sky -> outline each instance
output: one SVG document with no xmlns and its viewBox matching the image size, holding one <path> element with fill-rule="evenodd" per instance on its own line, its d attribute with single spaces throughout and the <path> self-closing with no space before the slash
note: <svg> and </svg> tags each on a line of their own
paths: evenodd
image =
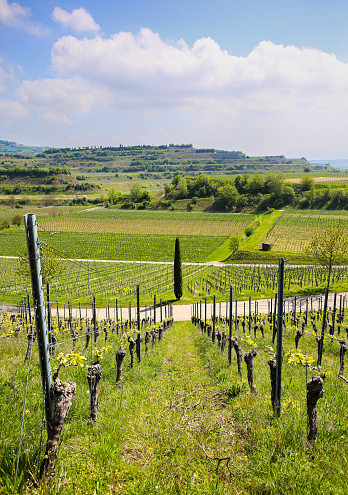
<svg viewBox="0 0 348 495">
<path fill-rule="evenodd" d="M 289 157 L 305 157 L 309 159 L 331 159 L 348 158 L 348 6 L 347 0 L 109 0 L 62 1 L 58 0 L 0 0 L 0 139 L 15 141 L 22 144 L 56 147 L 181 144 L 191 143 L 194 147 L 244 151 L 249 156 L 283 154 Z"/>
</svg>

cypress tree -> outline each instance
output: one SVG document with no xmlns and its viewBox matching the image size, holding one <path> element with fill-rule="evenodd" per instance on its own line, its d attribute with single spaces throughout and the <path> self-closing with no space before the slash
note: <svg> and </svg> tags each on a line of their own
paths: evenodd
<svg viewBox="0 0 348 495">
<path fill-rule="evenodd" d="M 176 238 L 175 245 L 174 267 L 174 293 L 177 300 L 181 299 L 182 295 L 182 275 L 181 258 L 180 247 L 179 238 Z"/>
</svg>

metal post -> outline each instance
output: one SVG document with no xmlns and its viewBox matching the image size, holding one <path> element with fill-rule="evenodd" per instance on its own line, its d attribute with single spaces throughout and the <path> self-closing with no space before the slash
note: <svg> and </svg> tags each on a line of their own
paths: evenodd
<svg viewBox="0 0 348 495">
<path fill-rule="evenodd" d="M 207 299 L 205 296 L 205 314 L 204 312 L 205 316 L 205 324 L 204 328 L 206 329 L 207 313 Z"/>
<path fill-rule="evenodd" d="M 277 361 L 276 370 L 276 380 L 275 403 L 275 414 L 278 418 L 280 416 L 281 406 L 281 390 L 282 368 L 282 359 L 283 337 L 283 311 L 284 289 L 284 258 L 280 258 L 279 261 L 278 286 L 278 312 L 277 335 L 277 354 L 276 363 Z"/>
<path fill-rule="evenodd" d="M 160 319 L 161 323 L 163 319 L 162 302 L 162 298 L 160 298 Z"/>
<path fill-rule="evenodd" d="M 141 339 L 140 330 L 141 332 L 140 323 L 140 289 L 138 284 L 136 287 L 137 307 L 137 327 L 138 333 L 136 343 L 136 350 L 137 356 L 139 363 L 141 360 Z"/>
<path fill-rule="evenodd" d="M 321 367 L 323 350 L 324 339 L 326 324 L 327 307 L 328 303 L 329 287 L 326 287 L 324 305 L 323 317 L 322 321 L 322 325 L 321 338 L 319 342 L 318 349 L 318 358 L 317 365 Z"/>
<path fill-rule="evenodd" d="M 215 339 L 215 328 L 216 312 L 216 297 L 214 294 L 213 299 L 213 323 L 212 334 L 214 337 L 214 341 Z"/>
<path fill-rule="evenodd" d="M 332 334 L 333 336 L 335 331 L 335 327 L 336 309 L 337 309 L 336 306 L 337 293 L 334 293 L 334 299 L 332 315 Z"/>
<path fill-rule="evenodd" d="M 228 353 L 228 357 L 229 363 L 231 366 L 232 360 L 232 327 L 233 307 L 233 288 L 234 287 L 230 286 L 230 292 L 229 317 L 229 336 Z"/>
<path fill-rule="evenodd" d="M 59 307 L 58 300 L 56 301 L 57 309 L 57 316 L 58 332 L 60 329 L 60 322 L 59 311 Z"/>
<path fill-rule="evenodd" d="M 93 313 L 93 318 L 94 336 L 94 340 L 96 343 L 97 337 L 97 329 L 96 312 L 96 298 L 94 294 L 93 299 L 92 311 Z"/>
<path fill-rule="evenodd" d="M 274 311 L 272 318 L 273 326 L 273 332 L 272 343 L 274 343 L 276 334 L 277 332 L 276 315 L 277 317 L 277 298 L 278 294 L 275 294 Z"/>
<path fill-rule="evenodd" d="M 52 393 L 52 377 L 49 352 L 48 337 L 45 314 L 45 309 L 44 294 L 42 282 L 42 275 L 39 251 L 39 243 L 37 235 L 37 227 L 35 214 L 26 214 L 24 218 L 26 233 L 27 245 L 32 287 L 32 291 L 36 320 L 36 324 L 41 372 L 43 389 L 45 398 L 45 410 L 48 429 L 53 416 L 53 409 L 54 407 Z"/>
</svg>

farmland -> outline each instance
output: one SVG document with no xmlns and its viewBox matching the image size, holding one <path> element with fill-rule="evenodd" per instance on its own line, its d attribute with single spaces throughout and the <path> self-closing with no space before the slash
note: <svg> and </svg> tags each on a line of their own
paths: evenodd
<svg viewBox="0 0 348 495">
<path fill-rule="evenodd" d="M 223 183 L 206 176 L 174 179 L 170 175 L 192 165 L 211 166 L 212 152 L 196 153 L 203 159 L 197 164 L 174 160 L 176 150 L 168 150 L 174 159 L 141 201 L 131 199 L 132 181 L 144 174 L 136 188 L 141 198 L 150 175 L 160 172 L 140 170 L 151 162 L 160 168 L 161 152 L 153 160 L 146 149 L 136 166 L 131 150 L 119 150 L 120 164 L 113 150 L 69 151 L 53 158 L 74 171 L 69 187 L 64 176 L 58 178 L 56 196 L 23 192 L 0 207 L 0 256 L 0 309 L 21 300 L 21 314 L 14 323 L 5 311 L 0 312 L 0 410 L 0 437 L 0 493 L 6 495 L 111 494 L 187 493 L 199 495 L 255 494 L 344 494 L 347 468 L 347 385 L 344 373 L 344 343 L 348 326 L 347 301 L 344 296 L 334 297 L 335 306 L 329 309 L 321 368 L 315 365 L 323 316 L 323 300 L 313 294 L 323 294 L 327 279 L 328 269 L 314 264 L 304 251 L 313 234 L 339 222 L 347 228 L 348 212 L 344 210 L 282 207 L 258 209 L 262 201 L 282 201 L 282 192 L 289 192 L 282 176 L 272 175 L 274 191 L 263 176 Z M 51 322 L 49 335 L 52 367 L 64 384 L 76 382 L 76 393 L 63 428 L 55 473 L 50 480 L 39 481 L 40 463 L 44 458 L 45 426 L 37 345 L 29 349 L 34 337 L 25 308 L 31 289 L 26 260 L 26 244 L 23 222 L 11 219 L 26 212 L 36 212 L 42 271 L 52 262 L 56 269 L 50 280 L 51 311 L 45 306 Z M 272 408 L 268 361 L 275 356 L 275 293 L 278 287 L 278 256 L 291 260 L 285 267 L 284 287 L 286 296 L 314 295 L 302 300 L 296 313 L 294 301 L 287 300 L 283 341 L 284 348 L 281 415 L 276 419 Z M 318 401 L 318 433 L 315 444 L 307 441 L 306 383 L 314 376 L 325 378 L 324 397 Z M 234 353 L 229 363 L 228 334 L 230 329 L 244 356 L 254 352 L 253 388 L 243 362 L 241 374 Z M 174 243 L 178 236 L 181 248 L 183 295 L 180 301 L 174 301 L 173 286 Z M 85 378 L 95 364 L 101 367 L 97 418 L 92 419 L 92 393 Z M 331 292 L 346 292 L 348 284 L 345 258 L 340 266 L 334 266 L 331 276 Z M 168 314 L 172 305 L 192 303 L 193 322 L 172 322 Z M 319 189 L 304 190 L 302 180 L 295 186 L 300 201 L 312 204 L 323 200 Z M 259 165 L 274 170 L 285 164 L 284 159 L 256 160 L 238 156 L 245 166 Z M 222 176 L 242 165 L 214 152 Z M 100 184 L 81 195 L 76 177 L 83 172 Z M 335 195 L 327 190 L 324 204 L 346 203 L 344 189 Z M 85 154 L 104 162 L 111 169 L 104 173 L 83 160 Z M 127 319 L 137 303 L 136 285 L 142 306 L 141 321 Z M 231 323 L 220 313 L 232 289 Z M 99 313 L 106 318 L 90 319 L 94 296 Z M 257 300 L 263 297 L 269 314 L 259 314 Z M 238 236 L 239 248 L 231 253 L 229 236 Z M 339 190 L 346 179 L 327 177 Z M 118 381 L 120 351 L 124 359 L 122 380 Z M 262 241 L 272 244 L 271 252 L 260 251 Z M 35 159 L 41 163 L 56 154 L 51 152 Z M 301 160 L 292 164 L 297 171 L 308 163 Z M 114 190 L 116 172 L 122 194 Z M 223 202 L 227 197 L 236 202 L 233 208 Z M 152 304 L 157 297 L 157 323 Z M 180 197 L 186 186 L 191 193 Z M 212 301 L 217 303 L 214 321 Z M 141 167 L 137 172 L 129 172 L 130 167 Z M 238 205 L 234 192 L 238 184 Z M 21 264 L 15 256 L 23 255 Z"/>
<path fill-rule="evenodd" d="M 142 359 L 131 367 L 126 333 L 116 330 L 114 319 L 97 321 L 100 334 L 97 340 L 86 345 L 88 322 L 86 318 L 64 318 L 61 310 L 59 329 L 56 310 L 52 310 L 54 329 L 57 339 L 57 349 L 51 360 L 53 370 L 58 369 L 59 353 L 68 354 L 73 344 L 75 355 L 81 356 L 82 366 L 63 367 L 60 372 L 60 380 L 76 383 L 76 393 L 63 430 L 55 476 L 38 485 L 39 466 L 44 454 L 44 444 L 40 445 L 40 436 L 45 437 L 42 409 L 42 389 L 39 367 L 23 362 L 28 344 L 25 322 L 11 325 L 9 315 L 1 314 L 0 346 L 1 378 L 1 406 L 0 435 L 7 440 L 1 444 L 1 494 L 12 494 L 21 419 L 23 415 L 24 425 L 17 475 L 17 493 L 26 494 L 123 493 L 128 494 L 169 493 L 220 494 L 240 493 L 301 494 L 344 494 L 346 490 L 347 453 L 347 384 L 337 377 L 340 361 L 339 330 L 325 340 L 322 370 L 325 374 L 324 397 L 318 401 L 318 432 L 315 445 L 307 445 L 306 382 L 321 373 L 315 367 L 317 348 L 313 323 L 320 327 L 320 312 L 310 311 L 300 342 L 300 349 L 295 353 L 295 336 L 305 319 L 305 314 L 286 313 L 285 321 L 281 416 L 276 419 L 272 411 L 268 360 L 273 357 L 272 336 L 272 322 L 267 315 L 252 316 L 252 331 L 243 332 L 241 322 L 233 319 L 233 335 L 245 353 L 256 349 L 253 375 L 255 392 L 250 392 L 244 363 L 240 378 L 234 353 L 229 366 L 227 348 L 221 349 L 208 333 L 188 322 L 176 323 L 165 331 L 160 342 L 150 346 L 148 353 L 141 345 Z M 102 378 L 99 385 L 98 423 L 89 421 L 90 393 L 86 379 L 88 363 L 99 350 Z M 116 384 L 115 354 L 121 343 L 127 350 L 121 383 Z M 229 333 L 225 318 L 217 318 L 215 330 L 218 335 Z M 38 363 L 38 350 L 34 345 L 31 358 L 32 363 Z M 24 406 L 23 397 L 27 372 L 30 377 Z M 294 355 L 314 366 L 297 364 Z M 346 313 L 340 331 L 348 324 Z M 142 327 L 141 334 L 153 327 Z M 264 328 L 264 338 L 259 328 L 262 324 Z M 208 317 L 207 324 L 211 326 L 214 322 Z M 136 338 L 134 327 L 130 333 Z"/>
<path fill-rule="evenodd" d="M 175 237 L 180 238 L 183 263 L 192 263 L 184 268 L 184 292 L 183 301 L 186 303 L 201 297 L 211 298 L 214 290 L 222 301 L 226 295 L 230 284 L 236 287 L 239 298 L 257 297 L 260 292 L 267 298 L 274 292 L 276 285 L 276 268 L 266 265 L 278 261 L 278 256 L 286 256 L 294 263 L 304 260 L 307 264 L 312 261 L 302 253 L 312 236 L 318 229 L 339 222 L 345 226 L 348 218 L 344 211 L 315 211 L 287 210 L 266 215 L 194 212 L 140 211 L 126 211 L 112 208 L 89 210 L 82 209 L 54 217 L 40 213 L 38 230 L 40 240 L 50 247 L 55 256 L 66 260 L 64 272 L 51 283 L 54 298 L 81 301 L 88 304 L 93 294 L 103 303 L 118 298 L 122 304 L 127 305 L 130 299 L 134 304 L 134 287 L 138 284 L 142 286 L 142 296 L 147 304 L 151 302 L 157 286 L 159 296 L 169 300 L 172 296 L 172 266 L 160 264 L 173 262 Z M 310 268 L 287 269 L 285 288 L 288 294 L 323 291 L 326 273 L 324 268 Z M 0 288 L 2 299 L 14 302 L 25 295 L 30 280 L 18 271 L 18 262 L 14 259 L 2 259 L 0 265 L 2 274 Z M 24 254 L 26 247 L 23 226 L 0 231 L 0 256 L 18 256 Z M 230 253 L 228 246 L 229 236 L 237 234 L 242 238 L 240 249 L 231 261 L 259 263 L 267 263 L 253 268 L 246 268 L 230 265 L 212 267 L 196 265 L 208 261 L 227 259 Z M 334 273 L 333 283 L 335 290 L 345 290 L 348 281 L 346 271 L 343 267 Z M 259 251 L 262 241 L 271 242 L 272 249 L 271 253 Z M 245 237 L 244 230 L 257 221 L 258 226 L 251 236 Z M 124 263 L 107 263 L 112 260 Z M 104 264 L 93 260 L 105 260 Z"/>
<path fill-rule="evenodd" d="M 273 244 L 273 249 L 277 251 L 294 252 L 299 252 L 303 251 L 314 233 L 321 229 L 325 229 L 329 225 L 335 223 L 341 223 L 346 229 L 348 226 L 348 212 L 340 210 L 340 211 L 317 210 L 311 211 L 287 210 L 278 219 L 267 233 L 265 240 Z"/>
</svg>

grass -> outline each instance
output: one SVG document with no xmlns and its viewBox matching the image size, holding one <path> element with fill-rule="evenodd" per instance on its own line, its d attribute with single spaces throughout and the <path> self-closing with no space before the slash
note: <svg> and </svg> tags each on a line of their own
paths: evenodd
<svg viewBox="0 0 348 495">
<path fill-rule="evenodd" d="M 148 354 L 131 371 L 127 352 L 123 385 L 115 385 L 115 354 L 118 344 L 118 337 L 110 332 L 109 343 L 112 347 L 101 361 L 102 371 L 99 393 L 98 424 L 88 423 L 89 401 L 85 368 L 66 368 L 61 371 L 60 379 L 77 382 L 77 393 L 63 429 L 56 477 L 49 483 L 37 487 L 35 482 L 42 410 L 41 386 L 36 345 L 33 353 L 25 417 L 19 474 L 21 494 L 82 494 L 193 494 L 197 495 L 258 494 L 346 494 L 348 415 L 346 405 L 348 390 L 346 384 L 336 378 L 339 359 L 339 344 L 327 340 L 324 348 L 323 369 L 331 372 L 325 380 L 325 397 L 318 402 L 319 431 L 315 451 L 306 449 L 306 380 L 316 372 L 307 372 L 302 366 L 292 366 L 284 359 L 283 372 L 282 414 L 278 420 L 274 418 L 270 402 L 270 389 L 267 346 L 270 342 L 269 328 L 266 324 L 266 339 L 254 338 L 258 353 L 254 361 L 256 396 L 249 394 L 244 367 L 242 382 L 238 376 L 234 352 L 232 366 L 227 365 L 227 348 L 223 354 L 212 341 L 189 322 L 175 323 L 172 329 L 167 330 L 161 343 L 150 349 Z M 18 339 L 3 336 L 0 351 L 0 404 L 2 412 L 0 419 L 0 484 L 1 495 L 12 493 L 11 483 L 17 450 L 25 379 L 27 368 L 22 361 L 26 346 L 26 334 L 20 333 Z M 316 357 L 316 342 L 312 335 L 305 333 L 301 340 L 301 350 L 311 356 Z M 294 330 L 289 324 L 284 336 L 284 352 L 294 348 Z M 89 357 L 90 350 L 84 351 L 84 339 L 78 339 L 77 350 Z M 219 465 L 216 459 L 230 458 L 231 475 L 224 460 Z M 240 342 L 245 353 L 251 346 L 242 337 Z M 59 349 L 66 353 L 69 349 L 69 344 L 62 344 Z M 98 347 L 103 345 L 101 334 L 97 343 Z"/>
<path fill-rule="evenodd" d="M 264 214 L 259 216 L 260 225 L 251 236 L 246 239 L 242 246 L 244 250 L 245 249 L 251 251 L 259 250 L 266 234 L 279 217 L 281 216 L 283 212 L 279 210 L 280 211 L 275 211 L 269 214 Z"/>
</svg>

